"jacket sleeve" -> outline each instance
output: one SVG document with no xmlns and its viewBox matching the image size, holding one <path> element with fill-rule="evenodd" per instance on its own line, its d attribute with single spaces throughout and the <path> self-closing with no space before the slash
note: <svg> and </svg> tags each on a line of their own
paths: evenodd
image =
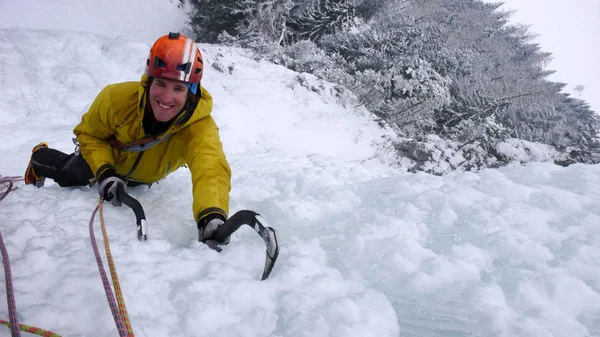
<svg viewBox="0 0 600 337">
<path fill-rule="evenodd" d="M 212 117 L 209 115 L 190 125 L 183 130 L 187 146 L 186 153 L 186 161 L 191 172 L 193 188 L 193 210 L 196 222 L 208 215 L 216 213 L 228 218 L 229 194 L 231 187 L 231 169 L 224 153 L 217 126 Z"/>
<path fill-rule="evenodd" d="M 115 160 L 111 145 L 109 143 L 108 139 L 116 133 L 116 124 L 110 98 L 110 86 L 106 86 L 98 95 L 90 107 L 87 113 L 84 114 L 81 121 L 73 130 L 79 145 L 80 150 L 83 157 L 97 177 L 102 173 L 99 169 L 104 170 L 108 168 L 114 167 Z"/>
</svg>

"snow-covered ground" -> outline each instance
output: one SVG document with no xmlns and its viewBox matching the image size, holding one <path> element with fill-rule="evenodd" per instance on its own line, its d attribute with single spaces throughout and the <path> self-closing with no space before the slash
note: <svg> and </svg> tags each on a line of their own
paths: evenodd
<svg viewBox="0 0 600 337">
<path fill-rule="evenodd" d="M 271 64 L 253 61 L 241 50 L 201 44 L 208 67 L 203 84 L 214 96 L 214 112 L 233 171 L 231 210 L 251 209 L 260 213 L 280 233 L 281 257 L 268 280 L 259 281 L 264 261 L 264 244 L 251 229 L 242 227 L 222 253 L 216 253 L 196 241 L 189 172 L 182 169 L 150 188 L 140 187 L 129 190 L 144 206 L 149 228 L 149 241 L 137 241 L 133 212 L 105 204 L 104 213 L 112 251 L 135 336 L 253 336 L 304 337 L 327 336 L 372 337 L 413 336 L 600 336 L 600 165 L 575 165 L 565 168 L 546 163 L 440 177 L 420 173 L 411 175 L 388 165 L 390 155 L 382 143 L 389 132 L 378 127 L 366 111 L 339 103 L 330 85 Z M 108 14 L 92 1 L 81 1 L 69 10 L 58 0 L 51 5 L 41 1 L 0 2 L 0 175 L 23 175 L 33 146 L 43 140 L 65 153 L 72 151 L 72 129 L 101 88 L 108 83 L 140 79 L 151 42 L 165 31 L 180 29 L 176 5 L 159 7 L 159 0 L 147 1 L 143 13 L 141 4 L 104 1 L 128 14 L 114 14 L 106 25 L 93 26 Z M 61 188 L 49 180 L 43 189 L 21 185 L 0 203 L 0 229 L 10 256 L 20 322 L 50 330 L 65 336 L 117 336 L 117 332 L 104 292 L 90 242 L 88 222 L 97 201 L 96 187 Z M 91 25 L 79 30 L 85 22 L 55 16 L 79 8 Z M 8 319 L 8 307 L 0 305 L 0 319 Z M 24 20 L 15 19 L 22 7 L 28 9 Z M 0 335 L 10 335 L 7 327 L 0 327 Z M 103 246 L 98 223 L 96 237 Z"/>
</svg>

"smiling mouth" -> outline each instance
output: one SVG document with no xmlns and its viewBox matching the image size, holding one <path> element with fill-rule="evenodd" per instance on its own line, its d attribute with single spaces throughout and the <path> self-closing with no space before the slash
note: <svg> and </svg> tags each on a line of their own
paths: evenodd
<svg viewBox="0 0 600 337">
<path fill-rule="evenodd" d="M 164 109 L 169 109 L 175 106 L 173 105 L 165 105 L 161 103 L 158 101 L 156 101 L 159 106 L 160 107 Z"/>
</svg>

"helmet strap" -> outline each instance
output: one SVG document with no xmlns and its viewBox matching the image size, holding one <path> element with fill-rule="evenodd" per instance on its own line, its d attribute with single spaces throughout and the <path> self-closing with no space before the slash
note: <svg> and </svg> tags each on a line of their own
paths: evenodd
<svg viewBox="0 0 600 337">
<path fill-rule="evenodd" d="M 186 83 L 186 85 L 191 92 L 195 95 L 196 95 L 198 87 L 198 83 Z"/>
</svg>

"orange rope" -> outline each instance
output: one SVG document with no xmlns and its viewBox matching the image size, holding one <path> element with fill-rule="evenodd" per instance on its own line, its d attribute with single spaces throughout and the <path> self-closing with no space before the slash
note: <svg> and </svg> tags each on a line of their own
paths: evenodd
<svg viewBox="0 0 600 337">
<path fill-rule="evenodd" d="M 132 329 L 121 290 L 116 269 L 112 256 L 109 243 L 108 236 L 106 231 L 104 219 L 103 214 L 102 201 L 100 198 L 99 207 L 99 214 L 104 241 L 105 249 L 110 271 L 116 298 L 117 298 L 118 307 L 122 317 L 123 322 L 125 325 L 130 337 L 134 337 L 133 329 Z"/>
<path fill-rule="evenodd" d="M 18 324 L 21 331 L 45 337 L 61 337 L 61 336 L 51 331 L 44 330 L 36 327 L 23 324 Z M 4 320 L 0 320 L 0 324 L 2 324 L 11 327 L 10 322 Z"/>
</svg>

